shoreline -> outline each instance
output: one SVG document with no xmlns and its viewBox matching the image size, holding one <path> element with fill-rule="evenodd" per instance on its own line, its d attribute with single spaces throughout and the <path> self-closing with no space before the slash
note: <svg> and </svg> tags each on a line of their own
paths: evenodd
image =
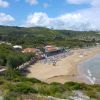
<svg viewBox="0 0 100 100">
<path fill-rule="evenodd" d="M 89 84 L 95 84 L 95 78 L 92 74 L 90 70 L 86 68 L 82 68 L 85 67 L 83 65 L 84 61 L 82 61 L 78 66 L 78 75 L 75 77 L 79 78 L 77 79 L 82 81 L 81 82 Z M 82 63 L 82 64 L 81 65 L 81 63 Z M 85 70 L 86 70 L 86 71 L 85 72 Z"/>
<path fill-rule="evenodd" d="M 90 70 L 88 68 L 87 71 L 87 75 L 85 71 L 84 73 L 84 68 L 82 67 L 85 67 L 81 64 L 85 61 L 88 60 L 97 55 L 100 54 L 100 47 L 95 47 L 93 48 L 87 49 L 83 49 L 85 50 L 84 54 L 85 53 L 84 57 L 78 61 L 76 65 L 75 65 L 77 68 L 76 78 L 76 82 L 79 82 L 89 84 L 96 84 L 95 81 L 96 80 L 94 76 L 92 75 Z M 78 76 L 78 80 L 77 78 Z M 88 50 L 88 51 L 87 52 L 87 50 Z"/>
<path fill-rule="evenodd" d="M 63 83 L 71 81 L 78 82 L 82 82 L 90 84 L 91 82 L 90 83 L 88 82 L 83 78 L 84 79 L 78 78 L 77 77 L 79 74 L 78 69 L 78 65 L 79 63 L 84 61 L 88 59 L 89 59 L 97 54 L 100 54 L 100 48 L 96 47 L 88 49 L 84 49 L 72 50 L 73 52 L 73 54 L 68 56 L 67 57 L 62 59 L 59 61 L 57 61 L 57 65 L 55 66 L 49 65 L 51 64 L 46 64 L 36 63 L 36 64 L 29 67 L 28 69 L 30 73 L 26 75 L 28 76 L 26 77 L 32 78 L 33 78 L 33 77 L 41 80 L 42 81 L 49 83 L 54 82 L 58 82 Z"/>
</svg>

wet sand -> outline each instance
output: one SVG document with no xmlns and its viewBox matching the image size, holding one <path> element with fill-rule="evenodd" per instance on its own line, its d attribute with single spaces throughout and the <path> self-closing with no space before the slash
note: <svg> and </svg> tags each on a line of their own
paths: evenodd
<svg viewBox="0 0 100 100">
<path fill-rule="evenodd" d="M 51 64 L 36 63 L 36 64 L 30 66 L 28 69 L 30 73 L 27 74 L 27 77 L 31 78 L 33 77 L 38 79 L 49 83 L 53 82 L 57 82 L 64 83 L 69 81 L 82 82 L 88 83 L 83 77 L 79 78 L 79 76 L 77 79 L 77 75 L 78 76 L 80 75 L 78 71 L 78 67 L 77 67 L 79 63 L 80 62 L 88 59 L 96 55 L 96 54 L 100 54 L 100 48 L 94 47 L 96 48 L 84 49 L 72 50 L 73 52 L 73 54 L 68 56 L 67 57 L 62 59 L 59 61 L 58 60 L 56 66 L 54 66 Z"/>
</svg>

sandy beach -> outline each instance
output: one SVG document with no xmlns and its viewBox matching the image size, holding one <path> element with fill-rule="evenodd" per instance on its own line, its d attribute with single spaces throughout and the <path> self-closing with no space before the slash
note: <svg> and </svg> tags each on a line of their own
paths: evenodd
<svg viewBox="0 0 100 100">
<path fill-rule="evenodd" d="M 28 68 L 29 74 L 28 72 L 27 77 L 32 78 L 32 77 L 36 78 L 45 82 L 51 83 L 52 82 L 57 82 L 64 83 L 69 81 L 82 82 L 86 82 L 85 79 L 79 78 L 76 77 L 79 75 L 78 71 L 78 67 L 77 67 L 79 63 L 80 62 L 90 58 L 96 55 L 96 54 L 100 54 L 100 48 L 98 47 L 93 47 L 95 48 L 86 49 L 82 49 L 74 50 L 70 51 L 74 53 L 66 57 L 61 59 L 58 61 L 57 62 L 56 66 L 54 66 L 51 64 L 45 63 L 47 64 L 38 62 L 36 64 L 32 65 Z"/>
</svg>

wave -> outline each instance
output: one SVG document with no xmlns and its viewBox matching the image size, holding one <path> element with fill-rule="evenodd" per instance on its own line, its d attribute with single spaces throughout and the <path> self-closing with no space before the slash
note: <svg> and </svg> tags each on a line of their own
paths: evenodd
<svg viewBox="0 0 100 100">
<path fill-rule="evenodd" d="M 91 74 L 91 71 L 89 69 L 87 70 L 88 74 L 86 77 L 92 84 L 95 84 L 96 78 L 92 76 L 94 75 Z"/>
<path fill-rule="evenodd" d="M 87 70 L 89 76 L 92 77 L 92 75 L 89 69 L 88 68 L 88 72 Z"/>
</svg>

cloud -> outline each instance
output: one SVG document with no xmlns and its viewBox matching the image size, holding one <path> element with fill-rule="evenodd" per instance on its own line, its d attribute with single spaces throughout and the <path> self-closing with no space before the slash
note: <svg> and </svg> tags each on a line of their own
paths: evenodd
<svg viewBox="0 0 100 100">
<path fill-rule="evenodd" d="M 100 0 L 92 0 L 91 3 L 92 6 L 95 7 L 99 7 L 100 9 Z"/>
<path fill-rule="evenodd" d="M 35 12 L 35 13 L 28 16 L 27 18 L 26 25 L 29 26 L 44 26 L 48 24 L 49 22 L 48 23 L 49 19 L 46 13 L 38 12 L 39 13 Z"/>
<path fill-rule="evenodd" d="M 92 6 L 100 6 L 100 0 L 66 0 L 68 3 L 73 4 L 90 4 Z"/>
<path fill-rule="evenodd" d="M 9 4 L 7 1 L 1 0 L 0 0 L 0 7 L 5 8 L 6 8 L 10 5 Z"/>
<path fill-rule="evenodd" d="M 98 0 L 91 0 L 91 2 L 88 1 L 90 0 L 85 1 L 87 0 L 84 0 L 84 3 L 83 0 L 69 0 L 71 1 L 75 1 L 73 2 L 77 1 L 79 5 L 79 1 L 81 4 L 88 3 L 89 3 L 90 7 L 88 8 L 80 9 L 76 11 L 74 11 L 70 13 L 66 13 L 62 15 L 56 16 L 55 18 L 51 18 L 48 16 L 49 15 L 43 12 L 36 12 L 30 15 L 28 15 L 25 23 L 26 26 L 34 26 L 32 27 L 38 26 L 42 26 L 50 28 L 58 29 L 79 30 L 100 30 L 100 1 Z"/>
<path fill-rule="evenodd" d="M 4 13 L 0 13 L 0 24 L 4 25 L 5 24 L 6 24 L 15 20 L 12 16 Z"/>
<path fill-rule="evenodd" d="M 91 0 L 66 0 L 68 3 L 73 4 L 82 4 L 85 3 L 83 4 L 90 3 Z"/>
<path fill-rule="evenodd" d="M 27 17 L 26 26 L 30 27 L 31 26 L 35 27 L 36 26 L 46 27 L 50 28 L 59 29 L 63 29 L 78 30 L 88 30 L 94 27 L 93 25 L 89 23 L 87 18 L 83 18 L 80 13 L 75 14 L 73 13 L 66 14 L 59 16 L 55 18 L 49 18 L 47 14 L 42 12 L 35 12 L 35 13 L 30 15 Z"/>
<path fill-rule="evenodd" d="M 91 0 L 90 5 L 92 6 L 90 8 L 86 8 L 81 10 L 79 10 L 75 13 L 80 13 L 83 17 L 88 19 L 89 21 L 90 22 L 94 25 L 96 30 L 100 30 L 100 1 L 98 0 Z"/>
<path fill-rule="evenodd" d="M 44 3 L 43 6 L 44 8 L 48 8 L 49 6 L 49 4 L 48 3 Z"/>
<path fill-rule="evenodd" d="M 27 0 L 25 1 L 31 5 L 39 4 L 38 3 L 38 1 L 36 0 Z"/>
</svg>

